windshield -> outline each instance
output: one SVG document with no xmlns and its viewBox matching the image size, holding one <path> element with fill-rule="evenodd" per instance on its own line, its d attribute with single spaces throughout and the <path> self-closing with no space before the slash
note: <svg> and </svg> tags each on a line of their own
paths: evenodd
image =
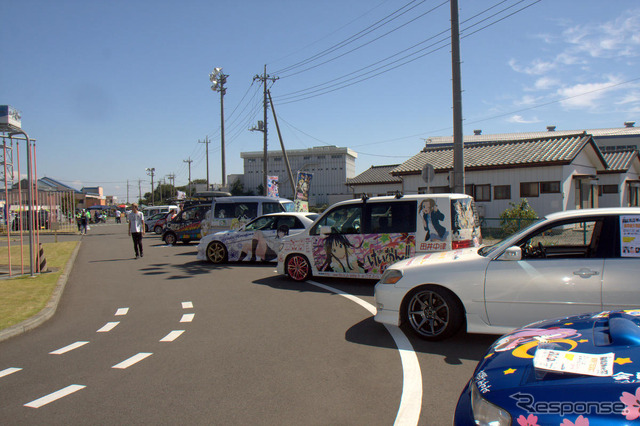
<svg viewBox="0 0 640 426">
<path fill-rule="evenodd" d="M 517 232 L 508 236 L 505 238 L 492 245 L 483 246 L 478 250 L 478 254 L 486 257 L 499 250 L 505 249 L 511 246 L 523 235 L 529 232 L 529 230 L 538 226 L 541 222 L 546 220 L 546 218 L 541 218 L 528 226 Z"/>
</svg>

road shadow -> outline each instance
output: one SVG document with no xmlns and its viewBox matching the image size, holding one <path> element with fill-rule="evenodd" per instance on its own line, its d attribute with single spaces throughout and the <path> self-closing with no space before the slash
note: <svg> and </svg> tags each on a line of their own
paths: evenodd
<svg viewBox="0 0 640 426">
<path fill-rule="evenodd" d="M 419 338 L 403 326 L 401 329 L 407 337 L 416 352 L 443 356 L 446 363 L 452 365 L 461 365 L 463 360 L 480 361 L 493 342 L 501 336 L 491 335 L 471 334 L 461 331 L 451 338 L 437 342 L 430 342 Z M 350 342 L 363 345 L 392 349 L 396 349 L 395 342 L 384 325 L 376 322 L 371 316 L 349 328 L 345 334 L 345 339 Z"/>
<path fill-rule="evenodd" d="M 358 296 L 373 296 L 374 292 L 375 280 L 368 280 L 354 279 L 347 281 L 337 279 L 323 278 L 313 278 L 314 281 L 347 293 Z M 253 281 L 254 284 L 262 285 L 266 285 L 276 289 L 301 292 L 311 292 L 335 294 L 335 293 L 307 282 L 298 282 L 281 275 L 275 275 L 273 276 Z"/>
</svg>

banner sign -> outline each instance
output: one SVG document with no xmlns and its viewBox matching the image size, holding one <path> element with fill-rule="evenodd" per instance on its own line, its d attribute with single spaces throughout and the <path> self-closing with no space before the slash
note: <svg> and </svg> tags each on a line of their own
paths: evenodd
<svg viewBox="0 0 640 426">
<path fill-rule="evenodd" d="M 278 188 L 278 176 L 267 176 L 267 196 L 272 197 L 279 197 Z"/>
</svg>

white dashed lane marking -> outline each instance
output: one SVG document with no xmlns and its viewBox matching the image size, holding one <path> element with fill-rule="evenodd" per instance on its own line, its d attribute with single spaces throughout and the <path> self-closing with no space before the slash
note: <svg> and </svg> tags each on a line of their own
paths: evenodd
<svg viewBox="0 0 640 426">
<path fill-rule="evenodd" d="M 64 347 L 51 352 L 49 354 L 59 355 L 63 354 L 72 350 L 74 350 L 89 343 L 88 341 L 79 341 Z"/>
<path fill-rule="evenodd" d="M 185 309 L 192 309 L 193 307 L 193 303 L 190 301 L 186 301 L 188 302 L 182 302 L 182 308 Z"/>
<path fill-rule="evenodd" d="M 160 340 L 160 342 L 171 342 L 177 339 L 185 330 L 176 330 L 172 331 L 167 335 Z"/>
<path fill-rule="evenodd" d="M 28 403 L 23 405 L 32 408 L 38 408 L 78 391 L 85 388 L 87 386 L 79 385 L 71 385 L 62 389 Z"/>
<path fill-rule="evenodd" d="M 116 322 L 110 322 L 106 323 L 103 327 L 96 331 L 99 332 L 108 332 L 110 331 L 117 326 L 120 322 L 118 321 Z"/>
<path fill-rule="evenodd" d="M 189 314 L 183 314 L 183 315 L 180 321 L 182 323 L 188 322 L 192 322 L 194 318 L 195 314 L 191 313 Z"/>
<path fill-rule="evenodd" d="M 152 353 L 147 353 L 141 352 L 113 366 L 112 367 L 112 368 L 117 369 L 125 369 L 135 364 L 152 355 Z"/>
<path fill-rule="evenodd" d="M 120 316 L 127 315 L 129 309 L 128 307 L 126 308 L 120 308 L 116 310 L 115 316 Z"/>
<path fill-rule="evenodd" d="M 3 377 L 4 377 L 22 370 L 22 368 L 8 368 L 1 371 L 0 372 L 0 378 Z"/>
</svg>

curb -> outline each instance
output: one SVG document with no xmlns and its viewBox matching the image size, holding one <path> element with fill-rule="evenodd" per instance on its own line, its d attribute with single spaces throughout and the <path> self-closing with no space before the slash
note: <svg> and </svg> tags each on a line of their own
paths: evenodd
<svg viewBox="0 0 640 426">
<path fill-rule="evenodd" d="M 80 248 L 82 242 L 80 239 L 77 245 L 66 264 L 63 272 L 59 278 L 51 297 L 45 306 L 40 312 L 18 324 L 12 326 L 0 331 L 0 342 L 21 334 L 33 329 L 50 319 L 54 315 L 68 279 L 70 273 Z"/>
</svg>

